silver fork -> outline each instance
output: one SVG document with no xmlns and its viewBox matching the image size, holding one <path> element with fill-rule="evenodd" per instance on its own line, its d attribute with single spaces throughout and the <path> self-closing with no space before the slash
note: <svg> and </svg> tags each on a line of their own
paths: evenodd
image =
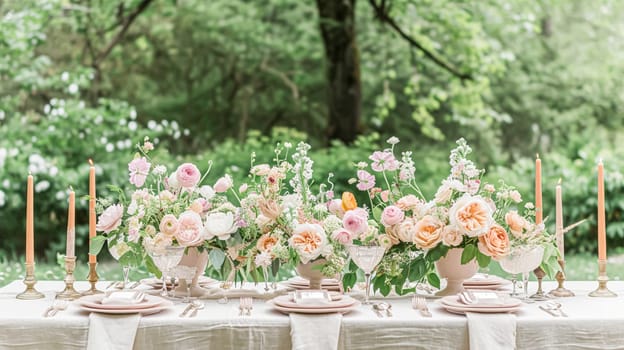
<svg viewBox="0 0 624 350">
<path fill-rule="evenodd" d="M 432 315 L 427 306 L 425 298 L 421 296 L 415 295 L 414 295 L 412 299 L 412 307 L 415 309 L 419 310 L 422 316 L 427 317 L 432 317 Z"/>
<path fill-rule="evenodd" d="M 247 316 L 251 316 L 251 311 L 253 308 L 253 299 L 250 297 L 245 297 L 244 299 L 246 314 Z"/>
<path fill-rule="evenodd" d="M 69 302 L 66 300 L 55 299 L 53 303 L 44 313 L 44 317 L 51 317 L 55 316 L 58 311 L 62 311 L 68 308 Z"/>
<path fill-rule="evenodd" d="M 244 316 L 245 312 L 245 298 L 243 297 L 242 296 L 239 300 L 239 316 Z"/>
</svg>

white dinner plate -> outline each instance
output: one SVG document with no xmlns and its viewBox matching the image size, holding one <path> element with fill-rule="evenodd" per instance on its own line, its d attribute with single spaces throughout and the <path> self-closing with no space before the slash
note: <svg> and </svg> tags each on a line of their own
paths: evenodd
<svg viewBox="0 0 624 350">
<path fill-rule="evenodd" d="M 325 309 L 336 308 L 343 308 L 351 306 L 357 302 L 357 300 L 349 296 L 345 296 L 339 300 L 333 301 L 328 303 L 310 304 L 299 304 L 293 301 L 289 295 L 282 295 L 284 296 L 279 296 L 272 299 L 273 303 L 276 305 L 287 308 L 302 309 L 314 309 L 321 308 Z"/>
<path fill-rule="evenodd" d="M 266 303 L 274 308 L 279 311 L 286 314 L 291 313 L 316 314 L 337 313 L 345 314 L 354 310 L 358 308 L 361 304 L 358 300 L 352 305 L 341 308 L 297 308 L 285 307 L 275 304 L 271 299 Z"/>
<path fill-rule="evenodd" d="M 464 281 L 463 284 L 465 286 L 475 286 L 492 285 L 496 285 L 509 284 L 512 282 L 510 281 L 495 275 L 489 275 L 477 274 L 471 278 Z"/>
<path fill-rule="evenodd" d="M 77 300 L 80 306 L 88 307 L 88 308 L 104 310 L 106 309 L 113 310 L 118 310 L 125 309 L 130 310 L 143 309 L 155 307 L 161 304 L 166 300 L 160 297 L 151 295 L 145 294 L 145 298 L 142 302 L 135 304 L 102 304 L 101 301 L 105 298 L 105 294 L 97 294 L 82 297 Z"/>
<path fill-rule="evenodd" d="M 136 309 L 106 309 L 92 308 L 84 306 L 80 306 L 81 310 L 92 312 L 107 314 L 124 314 L 139 313 L 142 315 L 149 315 L 157 313 L 169 308 L 175 305 L 170 301 L 164 300 L 161 304 L 150 308 Z"/>
</svg>

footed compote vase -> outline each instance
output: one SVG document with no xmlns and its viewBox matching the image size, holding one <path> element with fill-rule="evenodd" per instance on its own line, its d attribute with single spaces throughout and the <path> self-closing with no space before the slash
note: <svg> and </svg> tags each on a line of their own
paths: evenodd
<svg viewBox="0 0 624 350">
<path fill-rule="evenodd" d="M 437 296 L 443 296 L 454 295 L 464 291 L 463 282 L 467 279 L 472 277 L 478 270 L 478 265 L 476 260 L 474 259 L 465 264 L 461 264 L 461 257 L 463 252 L 463 248 L 450 248 L 446 255 L 434 263 L 438 274 L 441 278 L 445 278 L 447 282 L 446 287 L 435 294 Z"/>
<path fill-rule="evenodd" d="M 180 293 L 186 294 L 189 289 L 190 291 L 190 297 L 200 297 L 207 291 L 199 286 L 199 278 L 204 275 L 205 270 L 208 263 L 208 251 L 204 249 L 201 253 L 196 247 L 189 247 L 184 255 L 178 265 L 195 268 L 195 273 L 190 286 L 187 290 L 187 280 L 179 278 L 179 285 L 175 290 L 176 296 Z"/>
<path fill-rule="evenodd" d="M 326 263 L 326 259 L 318 259 L 304 264 L 300 263 L 296 266 L 296 270 L 299 276 L 309 281 L 309 289 L 314 290 L 320 290 L 323 278 L 326 278 L 321 271 L 321 267 Z"/>
</svg>

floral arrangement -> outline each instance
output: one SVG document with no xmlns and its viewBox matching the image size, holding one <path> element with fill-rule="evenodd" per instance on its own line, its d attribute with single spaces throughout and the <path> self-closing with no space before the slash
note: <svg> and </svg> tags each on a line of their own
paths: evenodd
<svg viewBox="0 0 624 350">
<path fill-rule="evenodd" d="M 376 151 L 369 157 L 370 163 L 358 162 L 357 179 L 352 179 L 358 189 L 367 192 L 374 217 L 379 225 L 387 252 L 379 267 L 373 283 L 375 289 L 386 295 L 394 288 L 399 295 L 414 290 L 406 287 L 407 282 L 419 282 L 425 280 L 438 288 L 440 281 L 434 270 L 434 262 L 445 256 L 450 248 L 463 248 L 461 259 L 463 264 L 476 259 L 481 267 L 486 267 L 492 259 L 498 260 L 509 254 L 511 247 L 526 245 L 552 245 L 552 237 L 545 232 L 543 224 L 537 225 L 531 222 L 532 204 L 525 204 L 525 215 L 520 215 L 517 210 L 522 201 L 519 191 L 501 182 L 499 188 L 481 181 L 485 170 L 479 169 L 468 159 L 471 149 L 463 138 L 457 141 L 458 147 L 450 152 L 450 174 L 442 183 L 431 200 L 427 200 L 420 190 L 415 178 L 415 164 L 409 151 L 403 152 L 399 161 L 393 152 L 399 141 L 395 136 L 387 140 L 391 147 L 382 151 Z M 345 286 L 355 282 L 354 276 L 346 276 Z M 377 177 L 382 178 L 381 185 L 377 186 Z"/>
</svg>

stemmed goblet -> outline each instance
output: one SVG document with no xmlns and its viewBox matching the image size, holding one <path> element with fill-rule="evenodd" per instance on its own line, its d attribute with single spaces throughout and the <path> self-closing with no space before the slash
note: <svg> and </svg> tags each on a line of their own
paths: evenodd
<svg viewBox="0 0 624 350">
<path fill-rule="evenodd" d="M 192 281 L 198 269 L 194 266 L 189 266 L 179 265 L 175 268 L 174 273 L 180 281 L 184 281 L 185 283 L 187 295 L 181 302 L 188 303 L 191 301 L 191 289 Z"/>
<path fill-rule="evenodd" d="M 160 294 L 163 297 L 167 297 L 168 295 L 166 283 L 166 276 L 170 274 L 170 270 L 177 265 L 181 260 L 185 251 L 185 247 L 181 246 L 169 246 L 159 249 L 148 250 L 148 253 L 152 259 L 155 265 L 158 267 L 162 274 L 162 290 Z"/>
<path fill-rule="evenodd" d="M 512 275 L 513 290 L 511 296 L 519 296 L 520 294 L 516 292 L 516 275 L 521 273 L 523 282 L 523 296 L 522 300 L 526 301 L 530 301 L 528 293 L 528 283 L 529 273 L 538 267 L 539 267 L 542 261 L 545 247 L 532 245 L 533 246 L 519 246 L 512 249 L 509 255 L 506 256 L 499 261 L 501 268 Z"/>
<path fill-rule="evenodd" d="M 370 294 L 370 285 L 371 275 L 373 271 L 381 261 L 382 258 L 385 252 L 385 248 L 381 246 L 369 246 L 349 245 L 347 248 L 350 256 L 357 266 L 362 269 L 365 275 L 366 281 L 365 299 L 363 304 L 371 304 L 369 300 Z"/>
</svg>

